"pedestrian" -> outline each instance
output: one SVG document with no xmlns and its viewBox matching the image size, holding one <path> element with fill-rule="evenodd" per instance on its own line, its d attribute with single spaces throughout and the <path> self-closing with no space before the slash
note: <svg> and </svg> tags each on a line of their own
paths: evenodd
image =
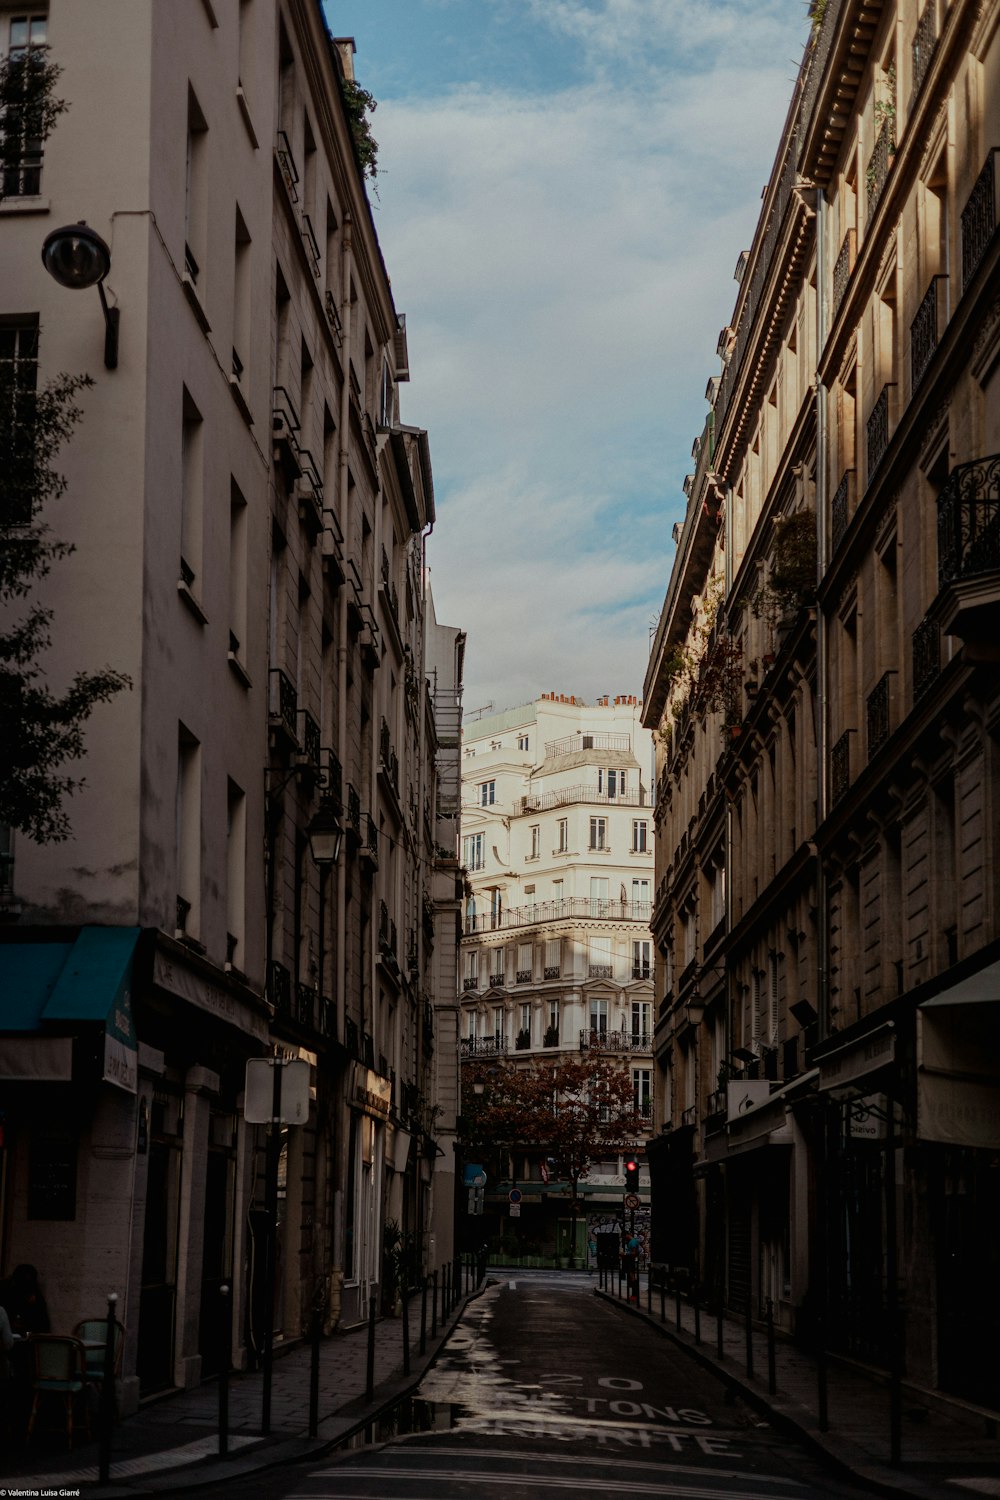
<svg viewBox="0 0 1000 1500">
<path fill-rule="evenodd" d="M 625 1247 L 624 1260 L 627 1284 L 628 1300 L 638 1303 L 639 1299 L 639 1264 L 640 1242 L 634 1231 Z"/>
<path fill-rule="evenodd" d="M 20 1335 L 47 1333 L 51 1330 L 47 1305 L 39 1284 L 38 1273 L 34 1266 L 26 1263 L 17 1266 L 7 1281 L 0 1289 L 0 1303 L 4 1308 L 13 1332 Z"/>
</svg>

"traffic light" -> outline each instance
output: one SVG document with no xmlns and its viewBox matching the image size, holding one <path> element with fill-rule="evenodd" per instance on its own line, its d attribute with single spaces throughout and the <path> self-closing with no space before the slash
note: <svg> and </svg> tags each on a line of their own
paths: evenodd
<svg viewBox="0 0 1000 1500">
<path fill-rule="evenodd" d="M 625 1164 L 625 1168 L 626 1190 L 631 1193 L 637 1192 L 639 1184 L 639 1168 L 638 1163 L 635 1158 L 629 1158 Z"/>
</svg>

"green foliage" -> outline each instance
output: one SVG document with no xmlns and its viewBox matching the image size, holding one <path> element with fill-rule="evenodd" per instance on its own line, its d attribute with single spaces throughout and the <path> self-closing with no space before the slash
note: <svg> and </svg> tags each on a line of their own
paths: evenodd
<svg viewBox="0 0 1000 1500">
<path fill-rule="evenodd" d="M 775 537 L 770 576 L 751 600 L 751 609 L 757 618 L 763 618 L 773 625 L 785 614 L 815 599 L 817 555 L 816 518 L 814 510 L 805 508 L 775 521 Z"/>
<path fill-rule="evenodd" d="M 67 108 L 65 101 L 55 98 L 52 91 L 63 69 L 47 60 L 44 48 L 34 48 L 0 59 L 0 157 L 3 167 L 12 169 L 20 164 L 28 154 L 40 152 L 41 143 L 51 134 L 57 119 Z"/>
<path fill-rule="evenodd" d="M 53 457 L 82 416 L 74 397 L 93 383 L 89 376 L 60 375 L 39 392 L 15 381 L 7 364 L 0 366 L 0 473 L 4 474 L 0 508 L 0 605 L 5 625 L 0 637 L 0 741 L 5 749 L 0 762 L 0 823 L 11 825 L 39 843 L 67 839 L 72 828 L 61 803 L 84 783 L 65 774 L 64 765 L 84 754 L 83 726 L 97 702 L 106 701 L 131 682 L 125 675 L 107 667 L 95 673 L 77 672 L 70 687 L 59 697 L 43 683 L 44 671 L 38 659 L 50 647 L 53 612 L 34 601 L 19 618 L 12 610 L 15 602 L 27 599 L 35 585 L 49 573 L 52 563 L 75 550 L 54 538 L 40 518 L 44 506 L 64 493 L 67 480 L 54 468 Z"/>
<path fill-rule="evenodd" d="M 342 78 L 340 83 L 342 96 L 358 161 L 363 177 L 375 178 L 378 171 L 377 159 L 379 146 L 372 133 L 369 116 L 374 113 L 377 103 L 373 95 L 354 80 Z"/>
</svg>

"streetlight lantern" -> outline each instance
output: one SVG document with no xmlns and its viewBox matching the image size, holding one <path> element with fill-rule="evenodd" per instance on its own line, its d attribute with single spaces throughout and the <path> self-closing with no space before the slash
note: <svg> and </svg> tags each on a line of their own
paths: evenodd
<svg viewBox="0 0 1000 1500">
<path fill-rule="evenodd" d="M 340 855 L 344 833 L 343 828 L 333 808 L 328 805 L 322 805 L 309 823 L 306 831 L 312 857 L 314 862 L 320 869 L 329 868 L 338 862 Z"/>
<path fill-rule="evenodd" d="M 47 271 L 62 287 L 75 290 L 97 286 L 106 324 L 104 363 L 107 369 L 117 368 L 120 309 L 108 305 L 103 283 L 111 268 L 111 253 L 107 244 L 84 220 L 52 231 L 46 238 L 42 248 L 42 260 Z"/>
</svg>

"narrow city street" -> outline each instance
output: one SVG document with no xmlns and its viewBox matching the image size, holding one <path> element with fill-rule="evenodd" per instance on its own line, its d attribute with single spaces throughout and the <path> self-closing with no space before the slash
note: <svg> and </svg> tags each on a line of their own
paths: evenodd
<svg viewBox="0 0 1000 1500">
<path fill-rule="evenodd" d="M 492 1493 L 500 1500 L 529 1500 L 559 1490 L 584 1494 L 775 1496 L 787 1499 L 845 1492 L 807 1452 L 783 1436 L 687 1356 L 626 1312 L 595 1297 L 592 1277 L 518 1272 L 490 1286 L 471 1304 L 416 1396 L 363 1445 L 317 1464 L 255 1475 L 255 1494 L 292 1499 L 432 1500 Z M 242 1486 L 214 1486 L 212 1494 L 235 1499 Z"/>
</svg>

